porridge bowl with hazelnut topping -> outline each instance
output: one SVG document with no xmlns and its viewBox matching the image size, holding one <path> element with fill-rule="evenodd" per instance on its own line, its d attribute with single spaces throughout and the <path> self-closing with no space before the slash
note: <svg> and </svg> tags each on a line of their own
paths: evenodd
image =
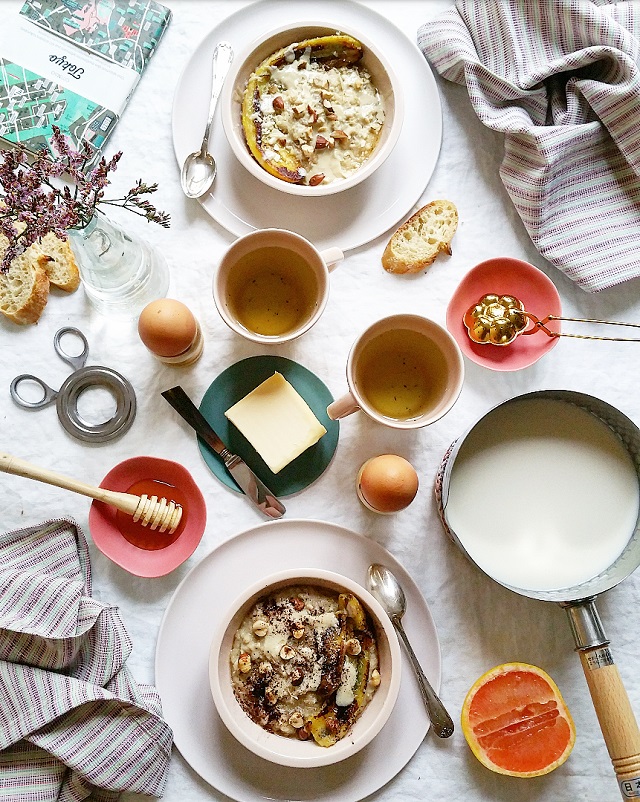
<svg viewBox="0 0 640 802">
<path fill-rule="evenodd" d="M 355 31 L 346 31 L 324 23 L 307 23 L 284 26 L 259 38 L 233 64 L 222 91 L 221 104 L 223 126 L 232 150 L 242 165 L 259 180 L 280 191 L 303 196 L 325 196 L 353 187 L 371 175 L 387 158 L 397 141 L 402 126 L 403 106 L 401 89 L 390 65 L 380 50 Z"/>
<path fill-rule="evenodd" d="M 274 575 L 246 590 L 232 606 L 212 642 L 209 669 L 211 690 L 220 718 L 238 741 L 255 754 L 277 764 L 299 767 L 318 767 L 342 761 L 366 746 L 383 727 L 391 713 L 399 692 L 401 664 L 400 649 L 392 624 L 376 600 L 366 590 L 345 576 L 323 570 L 288 571 Z"/>
</svg>

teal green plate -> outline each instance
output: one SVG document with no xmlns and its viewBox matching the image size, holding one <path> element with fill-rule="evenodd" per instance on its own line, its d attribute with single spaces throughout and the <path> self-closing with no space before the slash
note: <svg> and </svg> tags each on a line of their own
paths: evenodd
<svg viewBox="0 0 640 802">
<path fill-rule="evenodd" d="M 313 373 L 295 361 L 275 355 L 263 355 L 246 358 L 232 365 L 220 374 L 206 391 L 200 405 L 200 410 L 230 451 L 240 456 L 276 496 L 283 497 L 294 494 L 307 487 L 323 473 L 329 464 L 337 447 L 339 432 L 339 423 L 328 418 L 326 408 L 334 400 L 325 384 Z M 280 372 L 307 403 L 327 432 L 316 444 L 305 451 L 275 475 L 251 445 L 235 426 L 225 416 L 224 412 L 274 373 Z M 200 450 L 206 463 L 214 475 L 231 489 L 241 492 L 218 456 L 202 439 L 198 438 Z"/>
</svg>

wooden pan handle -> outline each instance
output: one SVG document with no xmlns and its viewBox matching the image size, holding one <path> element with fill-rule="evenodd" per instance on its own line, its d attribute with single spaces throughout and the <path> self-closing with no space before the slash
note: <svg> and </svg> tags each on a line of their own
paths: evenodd
<svg viewBox="0 0 640 802">
<path fill-rule="evenodd" d="M 562 604 L 567 614 L 595 710 L 609 755 L 613 764 L 623 799 L 640 799 L 640 731 L 627 694 L 609 648 L 609 642 L 604 632 L 595 604 L 595 597 L 589 597 Z"/>
<path fill-rule="evenodd" d="M 578 651 L 596 713 L 610 758 L 615 769 L 623 799 L 640 798 L 640 731 L 625 688 L 608 646 Z"/>
</svg>

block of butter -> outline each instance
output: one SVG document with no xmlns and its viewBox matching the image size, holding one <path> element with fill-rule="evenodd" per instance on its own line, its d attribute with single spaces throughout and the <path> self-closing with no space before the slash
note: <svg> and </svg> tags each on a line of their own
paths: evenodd
<svg viewBox="0 0 640 802">
<path fill-rule="evenodd" d="M 326 433 L 326 429 L 318 420 L 307 404 L 294 388 L 280 373 L 276 372 L 225 412 L 225 416 L 236 426 L 259 454 L 274 474 L 280 471 L 308 448 L 315 444 Z"/>
</svg>

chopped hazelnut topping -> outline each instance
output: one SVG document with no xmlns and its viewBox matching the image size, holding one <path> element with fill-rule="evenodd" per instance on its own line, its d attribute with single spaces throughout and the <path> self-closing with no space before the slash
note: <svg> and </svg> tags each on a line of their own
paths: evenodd
<svg viewBox="0 0 640 802">
<path fill-rule="evenodd" d="M 294 638 L 298 640 L 302 638 L 305 634 L 305 630 L 304 625 L 299 623 L 294 625 L 292 628 L 291 633 Z"/>
<path fill-rule="evenodd" d="M 273 99 L 272 103 L 274 110 L 283 110 L 285 107 L 285 103 L 283 98 L 279 95 Z"/>
<path fill-rule="evenodd" d="M 309 178 L 309 185 L 311 186 L 315 186 L 319 185 L 323 181 L 325 177 L 324 174 L 320 173 L 319 174 L 315 174 Z"/>
<path fill-rule="evenodd" d="M 380 685 L 381 679 L 378 669 L 375 669 L 371 672 L 370 681 L 373 687 L 376 687 Z"/>
<path fill-rule="evenodd" d="M 302 728 L 304 724 L 304 719 L 300 711 L 294 711 L 289 718 L 289 724 L 293 727 L 297 729 Z"/>
<path fill-rule="evenodd" d="M 263 676 L 268 676 L 272 673 L 273 669 L 272 665 L 269 662 L 265 661 L 261 662 L 258 668 L 259 674 Z"/>
<path fill-rule="evenodd" d="M 322 149 L 326 147 L 329 143 L 327 139 L 323 136 L 321 135 L 316 136 L 315 147 L 317 149 Z"/>
<path fill-rule="evenodd" d="M 268 630 L 268 623 L 262 619 L 258 619 L 253 623 L 252 628 L 253 633 L 258 637 L 263 637 L 267 634 Z"/>
<path fill-rule="evenodd" d="M 301 684 L 304 678 L 304 674 L 303 670 L 299 667 L 295 667 L 292 671 L 290 675 L 290 681 L 293 686 L 297 686 Z"/>
<path fill-rule="evenodd" d="M 345 644 L 345 650 L 348 655 L 355 656 L 361 653 L 362 649 L 360 642 L 356 638 L 352 638 L 347 640 Z"/>
<path fill-rule="evenodd" d="M 275 704 L 278 700 L 278 695 L 275 689 L 269 686 L 265 690 L 265 699 L 271 704 Z"/>
<path fill-rule="evenodd" d="M 285 645 L 280 649 L 279 656 L 284 660 L 288 660 L 292 659 L 295 655 L 295 651 L 291 646 Z"/>
<path fill-rule="evenodd" d="M 246 673 L 250 672 L 251 668 L 251 656 L 246 652 L 244 652 L 239 655 L 238 662 L 238 668 L 242 673 Z"/>
</svg>

